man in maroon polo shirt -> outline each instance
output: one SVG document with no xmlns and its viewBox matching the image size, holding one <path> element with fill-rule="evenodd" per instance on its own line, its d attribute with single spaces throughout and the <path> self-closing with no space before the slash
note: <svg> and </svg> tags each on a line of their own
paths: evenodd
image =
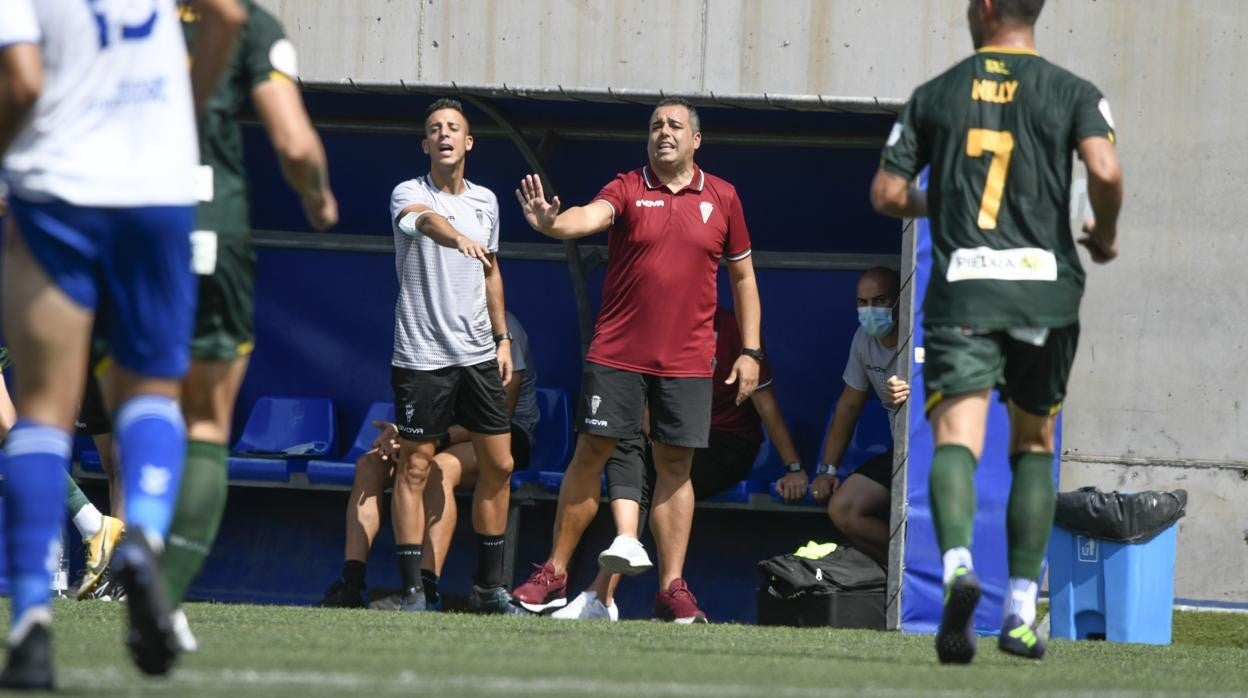
<svg viewBox="0 0 1248 698">
<path fill-rule="evenodd" d="M 532 228 L 559 240 L 574 239 L 609 230 L 609 255 L 602 305 L 584 369 L 577 422 L 580 435 L 560 491 L 551 555 L 512 596 L 526 609 L 537 612 L 566 605 L 566 566 L 585 528 L 598 510 L 601 471 L 619 441 L 639 434 L 647 403 L 656 475 L 651 521 L 659 553 L 660 588 L 654 606 L 655 618 L 685 623 L 707 620 L 681 577 L 692 518 L 694 495 L 689 477 L 694 449 L 708 447 L 715 341 L 712 323 L 717 304 L 717 270 L 721 257 L 727 257 L 743 350 L 735 360 L 727 383 L 737 385 L 737 403 L 746 401 L 756 387 L 762 353 L 760 335 L 761 310 L 741 203 L 733 186 L 695 166 L 694 155 L 702 141 L 697 111 L 684 99 L 668 98 L 657 104 L 650 121 L 647 166 L 617 176 L 588 204 L 561 212 L 558 197 L 548 203 L 537 176 L 525 177 L 516 195 Z"/>
</svg>

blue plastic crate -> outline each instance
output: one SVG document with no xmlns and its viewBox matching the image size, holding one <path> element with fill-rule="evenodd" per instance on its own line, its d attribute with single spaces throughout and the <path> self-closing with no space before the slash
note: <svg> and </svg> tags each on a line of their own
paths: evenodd
<svg viewBox="0 0 1248 698">
<path fill-rule="evenodd" d="M 1054 527 L 1048 548 L 1051 628 L 1051 637 L 1070 639 L 1104 639 L 1109 641 L 1154 644 L 1171 644 L 1177 526 L 1173 524 L 1151 540 L 1137 544 L 1118 543 L 1077 534 L 1060 527 Z"/>
</svg>

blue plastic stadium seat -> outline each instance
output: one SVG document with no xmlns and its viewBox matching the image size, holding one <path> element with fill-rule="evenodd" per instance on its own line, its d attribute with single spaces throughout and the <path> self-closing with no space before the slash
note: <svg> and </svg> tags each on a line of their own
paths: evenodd
<svg viewBox="0 0 1248 698">
<path fill-rule="evenodd" d="M 513 474 L 510 486 L 514 489 L 530 483 L 537 483 L 549 490 L 557 493 L 570 458 L 572 443 L 571 418 L 568 395 L 561 389 L 537 388 L 536 395 L 539 411 L 539 421 L 535 430 L 535 443 L 530 458 L 529 468 Z"/>
<path fill-rule="evenodd" d="M 89 435 L 79 434 L 74 438 L 72 461 L 77 462 L 84 472 L 103 473 L 102 461 L 101 456 L 92 439 Z"/>
<path fill-rule="evenodd" d="M 356 462 L 360 456 L 369 451 L 380 430 L 373 426 L 373 421 L 394 422 L 394 405 L 392 401 L 379 401 L 372 403 L 364 417 L 351 446 L 340 459 L 311 459 L 307 465 L 307 474 L 309 482 L 316 485 L 341 485 L 350 486 L 353 482 Z"/>
<path fill-rule="evenodd" d="M 309 459 L 326 455 L 333 448 L 335 440 L 335 423 L 332 401 L 324 398 L 291 398 L 263 397 L 258 399 L 252 409 L 242 434 L 232 450 L 234 455 L 228 461 L 230 480 L 267 481 L 285 482 L 289 480 L 290 474 L 304 469 Z"/>
</svg>

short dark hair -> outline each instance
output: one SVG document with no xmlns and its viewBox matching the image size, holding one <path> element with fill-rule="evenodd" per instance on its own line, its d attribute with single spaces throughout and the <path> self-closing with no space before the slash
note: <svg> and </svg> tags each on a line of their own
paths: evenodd
<svg viewBox="0 0 1248 698">
<path fill-rule="evenodd" d="M 1028 26 L 1034 25 L 1045 4 L 1045 0 L 996 0 L 997 16 L 1004 21 L 1013 21 L 1022 23 Z"/>
<path fill-rule="evenodd" d="M 460 113 L 464 118 L 465 124 L 468 124 L 468 118 L 460 101 L 456 99 L 443 97 L 436 100 L 426 109 L 425 120 L 427 122 L 430 116 L 437 111 L 445 109 L 451 109 Z"/>
<path fill-rule="evenodd" d="M 700 133 L 700 118 L 697 109 L 688 99 L 678 96 L 671 96 L 664 98 L 656 104 L 654 110 L 667 106 L 683 106 L 688 110 L 691 129 L 693 133 Z"/>
</svg>

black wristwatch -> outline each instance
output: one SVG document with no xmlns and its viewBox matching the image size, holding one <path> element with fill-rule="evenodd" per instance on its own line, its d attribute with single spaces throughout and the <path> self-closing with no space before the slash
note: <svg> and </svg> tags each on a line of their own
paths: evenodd
<svg viewBox="0 0 1248 698">
<path fill-rule="evenodd" d="M 494 341 L 496 345 L 501 343 L 503 341 L 514 341 L 512 335 L 510 331 L 507 331 L 494 336 Z"/>
<path fill-rule="evenodd" d="M 741 348 L 741 355 L 750 357 L 760 362 L 764 360 L 765 356 L 765 352 L 761 348 L 757 349 L 747 348 Z"/>
</svg>

